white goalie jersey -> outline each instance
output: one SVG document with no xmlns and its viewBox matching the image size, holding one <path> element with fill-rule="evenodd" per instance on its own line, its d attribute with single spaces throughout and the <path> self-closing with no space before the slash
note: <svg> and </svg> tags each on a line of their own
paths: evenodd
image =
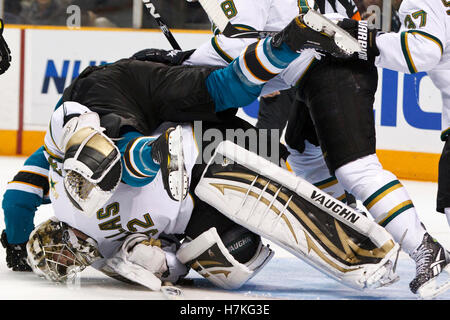
<svg viewBox="0 0 450 320">
<path fill-rule="evenodd" d="M 98 209 L 94 216 L 89 217 L 77 210 L 71 203 L 64 188 L 62 162 L 58 162 L 54 157 L 58 150 L 53 140 L 58 141 L 62 133 L 62 127 L 56 125 L 55 113 L 52 120 L 51 134 L 47 132 L 46 141 L 47 156 L 51 165 L 49 173 L 50 197 L 55 215 L 58 219 L 83 232 L 97 241 L 99 250 L 103 257 L 107 258 L 111 256 L 122 243 L 125 238 L 133 233 L 141 233 L 157 239 L 161 233 L 174 234 L 183 233 L 191 216 L 194 204 L 192 198 L 189 194 L 182 202 L 172 200 L 164 188 L 160 171 L 151 183 L 143 187 L 133 187 L 121 182 L 117 189 L 110 199 L 103 207 Z M 183 140 L 183 147 L 186 169 L 189 175 L 195 163 L 198 153 L 191 126 L 187 124 L 182 126 Z M 78 108 L 75 104 L 70 108 Z"/>
</svg>

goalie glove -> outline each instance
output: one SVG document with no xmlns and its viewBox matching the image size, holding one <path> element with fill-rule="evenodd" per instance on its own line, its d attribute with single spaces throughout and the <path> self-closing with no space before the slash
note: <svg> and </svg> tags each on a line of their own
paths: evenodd
<svg viewBox="0 0 450 320">
<path fill-rule="evenodd" d="M 11 52 L 5 40 L 2 35 L 3 33 L 4 27 L 4 23 L 2 19 L 0 19 L 0 74 L 2 74 L 7 71 L 10 66 L 11 58 L 10 52 L 11 54 Z"/>
<path fill-rule="evenodd" d="M 104 129 L 100 127 L 100 120 L 98 114 L 93 112 L 87 112 L 77 116 L 73 117 L 63 126 L 63 133 L 59 143 L 59 148 L 64 151 L 64 155 L 63 168 L 66 174 L 64 176 L 64 189 L 69 199 L 73 206 L 87 216 L 90 217 L 109 200 L 117 188 L 120 182 L 122 172 L 122 168 L 120 158 L 120 152 L 112 140 L 103 133 Z"/>
<path fill-rule="evenodd" d="M 2 245 L 6 250 L 6 257 L 7 267 L 15 271 L 28 271 L 28 272 L 32 271 L 31 267 L 28 265 L 27 260 L 26 242 L 21 244 L 10 244 L 7 239 L 6 230 L 3 230 L 1 237 L 1 241 Z"/>
<path fill-rule="evenodd" d="M 116 273 L 125 278 L 131 281 L 142 285 L 154 291 L 161 290 L 162 281 L 176 282 L 180 276 L 187 274 L 187 268 L 176 259 L 174 253 L 165 250 L 168 248 L 172 249 L 171 246 L 162 248 L 165 242 L 149 238 L 145 235 L 141 234 L 132 234 L 126 238 L 124 242 L 116 254 L 111 258 L 106 261 L 106 265 Z"/>
<path fill-rule="evenodd" d="M 345 30 L 358 41 L 362 49 L 360 52 L 354 54 L 352 57 L 365 61 L 373 63 L 376 56 L 380 54 L 379 50 L 376 44 L 376 37 L 378 33 L 377 29 L 369 28 L 367 21 L 359 21 L 351 19 L 343 19 L 337 23 L 338 26 Z"/>
<path fill-rule="evenodd" d="M 184 61 L 188 59 L 195 50 L 184 51 L 176 50 L 167 50 L 152 48 L 150 49 L 145 49 L 138 52 L 134 54 L 131 58 L 142 61 L 148 61 L 162 63 L 171 66 L 181 65 Z"/>
</svg>

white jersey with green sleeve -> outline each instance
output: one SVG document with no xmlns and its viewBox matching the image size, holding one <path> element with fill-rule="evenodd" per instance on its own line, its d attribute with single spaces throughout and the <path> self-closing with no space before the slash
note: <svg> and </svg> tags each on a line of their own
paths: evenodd
<svg viewBox="0 0 450 320">
<path fill-rule="evenodd" d="M 378 35 L 376 41 L 380 53 L 375 62 L 377 66 L 405 73 L 414 73 L 423 71 L 427 72 L 436 69 L 450 69 L 450 1 L 444 0 L 404 0 L 401 5 L 399 11 L 399 16 L 403 25 L 398 33 L 386 33 Z"/>
<path fill-rule="evenodd" d="M 435 85 L 441 92 L 443 104 L 442 117 L 442 126 L 443 134 L 447 134 L 450 127 L 450 0 L 404 0 L 399 9 L 399 16 L 403 25 L 398 33 L 387 33 L 379 35 L 376 39 L 380 54 L 375 61 L 377 66 L 405 73 L 427 72 Z"/>
</svg>

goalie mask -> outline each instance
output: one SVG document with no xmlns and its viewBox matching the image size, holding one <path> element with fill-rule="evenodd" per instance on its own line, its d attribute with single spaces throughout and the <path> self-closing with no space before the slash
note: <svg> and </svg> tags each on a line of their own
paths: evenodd
<svg viewBox="0 0 450 320">
<path fill-rule="evenodd" d="M 77 273 L 82 271 L 95 261 L 101 258 L 95 241 L 80 231 L 71 227 L 65 223 L 59 221 L 54 217 L 39 225 L 31 234 L 26 246 L 28 258 L 28 263 L 36 274 L 42 276 L 51 281 L 60 282 L 65 282 L 73 278 Z"/>
<path fill-rule="evenodd" d="M 85 127 L 76 131 L 70 137 L 65 145 L 65 153 L 63 167 L 65 172 L 64 181 L 64 188 L 68 197 L 73 205 L 79 210 L 89 217 L 91 216 L 109 200 L 117 188 L 121 179 L 122 168 L 120 158 L 120 152 L 111 139 L 110 139 L 101 131 L 92 127 Z M 69 121 L 66 126 L 71 125 Z"/>
</svg>

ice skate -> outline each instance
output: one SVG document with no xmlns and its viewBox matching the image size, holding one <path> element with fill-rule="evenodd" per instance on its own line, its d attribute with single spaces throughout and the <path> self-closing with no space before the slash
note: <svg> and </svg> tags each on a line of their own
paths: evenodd
<svg viewBox="0 0 450 320">
<path fill-rule="evenodd" d="M 430 299 L 450 289 L 450 253 L 444 248 L 426 232 L 420 246 L 409 256 L 416 261 L 416 276 L 410 283 L 410 288 L 413 293 L 417 294 L 424 299 Z"/>
<path fill-rule="evenodd" d="M 176 201 L 180 201 L 184 199 L 188 192 L 188 188 L 189 184 L 188 177 L 184 163 L 182 140 L 182 126 L 178 126 L 175 128 L 170 128 L 163 133 L 155 140 L 151 144 L 152 148 L 151 155 L 153 160 L 160 165 L 161 172 L 164 186 L 170 198 Z"/>
<path fill-rule="evenodd" d="M 284 42 L 294 51 L 299 51 L 310 48 L 329 53 L 335 56 L 343 57 L 348 56 L 356 52 L 360 52 L 361 48 L 357 40 L 346 31 L 321 14 L 313 10 L 309 10 L 306 14 L 302 14 L 297 17 L 284 29 L 273 37 L 273 44 L 275 47 L 279 46 Z"/>
</svg>

